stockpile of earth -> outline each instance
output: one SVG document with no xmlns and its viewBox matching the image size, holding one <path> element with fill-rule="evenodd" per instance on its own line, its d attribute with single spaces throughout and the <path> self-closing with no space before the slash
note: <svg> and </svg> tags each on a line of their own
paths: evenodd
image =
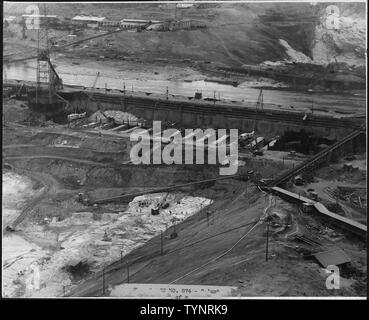
<svg viewBox="0 0 369 320">
<path fill-rule="evenodd" d="M 32 112 L 25 106 L 19 101 L 13 100 L 11 100 L 3 103 L 3 121 L 10 122 L 21 122 L 29 120 L 31 117 Z"/>
</svg>

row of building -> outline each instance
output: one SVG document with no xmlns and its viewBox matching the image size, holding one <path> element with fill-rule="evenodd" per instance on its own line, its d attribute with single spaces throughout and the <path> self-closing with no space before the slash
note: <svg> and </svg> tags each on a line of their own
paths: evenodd
<svg viewBox="0 0 369 320">
<path fill-rule="evenodd" d="M 168 20 L 164 21 L 146 20 L 134 19 L 110 20 L 103 17 L 81 16 L 77 16 L 72 19 L 72 23 L 77 25 L 95 28 L 130 28 L 141 27 L 145 26 L 147 30 L 164 31 L 187 30 L 197 28 L 205 27 L 205 24 L 201 22 L 193 20 Z"/>
<path fill-rule="evenodd" d="M 51 27 L 64 24 L 72 25 L 82 27 L 100 29 L 113 29 L 120 28 L 122 29 L 127 28 L 127 29 L 144 27 L 148 30 L 161 31 L 165 31 L 186 30 L 205 27 L 205 24 L 201 22 L 193 20 L 171 20 L 161 21 L 149 20 L 133 19 L 111 20 L 104 17 L 80 15 L 76 16 L 71 19 L 65 18 L 60 19 L 55 15 L 26 15 L 26 14 L 21 17 L 24 21 L 28 19 L 39 19 L 40 26 L 47 25 Z M 4 18 L 3 23 L 19 22 L 19 18 L 13 16 Z"/>
</svg>

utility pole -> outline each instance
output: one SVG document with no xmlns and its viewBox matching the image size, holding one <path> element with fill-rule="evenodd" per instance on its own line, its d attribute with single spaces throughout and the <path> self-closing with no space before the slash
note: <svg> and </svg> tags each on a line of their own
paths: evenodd
<svg viewBox="0 0 369 320">
<path fill-rule="evenodd" d="M 314 113 L 314 102 L 312 97 L 312 113 Z"/>
<path fill-rule="evenodd" d="M 166 100 L 168 100 L 169 96 L 169 94 L 168 85 L 166 88 Z"/>
<path fill-rule="evenodd" d="M 126 93 L 126 86 L 124 81 L 123 86 L 123 90 L 125 96 Z"/>
<path fill-rule="evenodd" d="M 103 287 L 102 290 L 103 288 L 102 292 L 103 290 L 103 295 L 105 295 L 105 266 L 103 269 Z"/>
<path fill-rule="evenodd" d="M 269 247 L 268 249 L 269 245 L 269 214 L 267 217 L 267 230 L 266 245 L 266 261 L 268 261 L 268 251 Z"/>
<path fill-rule="evenodd" d="M 36 89 L 36 106 L 39 101 L 39 94 L 41 91 L 41 82 L 47 83 L 48 91 L 49 104 L 51 104 L 52 100 L 53 83 L 51 74 L 52 74 L 50 59 L 49 44 L 48 29 L 47 20 L 44 24 L 40 19 L 39 23 L 39 27 L 37 31 L 37 71 L 36 82 L 37 80 Z M 44 4 L 44 15 L 47 16 L 46 9 L 46 4 Z"/>
<path fill-rule="evenodd" d="M 261 87 L 261 94 L 260 92 L 261 96 L 261 108 L 263 111 L 263 105 L 264 107 L 263 100 L 263 90 Z"/>
</svg>

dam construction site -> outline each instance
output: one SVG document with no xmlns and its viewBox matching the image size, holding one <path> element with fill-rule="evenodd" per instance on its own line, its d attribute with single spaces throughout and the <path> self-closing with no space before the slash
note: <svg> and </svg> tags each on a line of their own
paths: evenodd
<svg viewBox="0 0 369 320">
<path fill-rule="evenodd" d="M 24 3 L 4 3 L 3 50 L 3 128 L 2 269 L 3 297 L 163 297 L 167 298 L 236 297 L 363 297 L 367 296 L 366 82 L 365 71 L 365 16 L 365 3 L 338 4 L 346 29 L 337 35 L 335 30 L 322 31 L 319 21 L 324 17 L 326 3 L 203 3 L 199 1 L 191 6 L 160 3 L 55 3 L 39 4 L 40 30 L 29 29 Z M 333 266 L 339 269 L 339 288 L 332 289 L 326 282 Z M 138 156 L 149 160 L 138 164 L 132 156 L 139 142 L 142 146 Z M 257 24 L 227 25 L 227 21 L 239 22 L 246 16 Z M 236 41 L 230 36 L 236 29 L 246 36 Z M 300 23 L 302 12 L 310 14 L 309 23 Z M 220 174 L 232 166 L 237 168 L 230 174 Z M 258 33 L 250 48 L 244 44 Z M 326 62 L 322 52 L 333 55 Z M 200 162 L 199 150 L 205 154 Z M 226 155 L 219 154 L 223 145 Z"/>
</svg>

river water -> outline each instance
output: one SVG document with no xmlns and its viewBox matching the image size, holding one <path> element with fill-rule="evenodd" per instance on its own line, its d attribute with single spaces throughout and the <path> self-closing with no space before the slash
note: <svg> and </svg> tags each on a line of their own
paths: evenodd
<svg viewBox="0 0 369 320">
<path fill-rule="evenodd" d="M 141 80 L 134 77 L 131 73 L 129 78 L 123 78 L 119 72 L 114 73 L 106 71 L 105 75 L 103 67 L 99 70 L 95 69 L 81 72 L 81 67 L 69 65 L 55 68 L 65 84 L 91 87 L 95 80 L 96 72 L 100 70 L 100 76 L 96 84 L 96 88 L 123 89 L 124 83 L 127 91 L 139 91 L 165 94 L 168 87 L 169 94 L 193 97 L 196 91 L 201 91 L 204 98 L 213 98 L 232 101 L 243 102 L 256 102 L 259 95 L 260 89 L 250 86 L 251 82 L 245 82 L 236 87 L 229 85 L 201 80 L 193 81 L 179 81 L 155 79 L 145 79 Z M 315 92 L 306 92 L 276 89 L 263 89 L 263 100 L 266 105 L 272 105 L 278 109 L 287 110 L 311 111 L 313 106 L 315 112 L 342 116 L 350 114 L 365 114 L 365 92 L 357 92 L 353 94 L 339 94 Z M 3 79 L 10 79 L 36 81 L 36 62 L 22 62 L 9 65 L 3 65 Z"/>
</svg>

